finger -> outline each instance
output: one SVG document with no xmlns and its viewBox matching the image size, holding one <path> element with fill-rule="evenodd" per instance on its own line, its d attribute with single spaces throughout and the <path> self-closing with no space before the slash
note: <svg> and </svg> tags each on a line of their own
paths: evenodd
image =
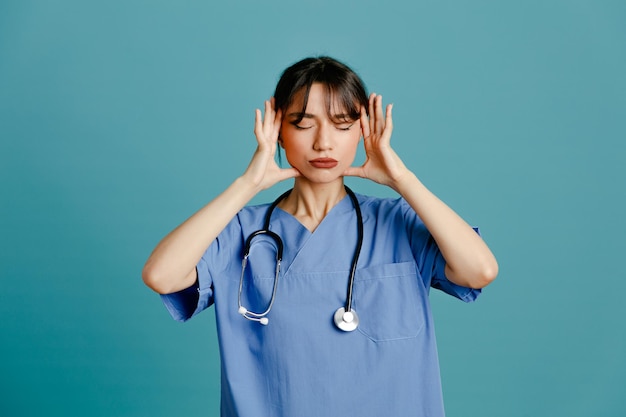
<svg viewBox="0 0 626 417">
<path fill-rule="evenodd" d="M 275 121 L 276 115 L 275 100 L 272 96 L 268 102 L 270 110 L 270 116 L 271 116 L 270 120 L 272 123 L 272 125 Z"/>
<path fill-rule="evenodd" d="M 261 110 L 256 108 L 255 113 L 255 118 L 254 133 L 257 138 L 258 141 L 260 135 L 262 134 L 263 125 L 262 127 L 262 119 Z"/>
<path fill-rule="evenodd" d="M 275 116 L 275 114 L 270 100 L 266 100 L 265 103 L 265 107 L 264 128 L 265 131 L 268 135 L 271 131 L 270 130 L 273 124 Z"/>
<path fill-rule="evenodd" d="M 298 177 L 302 175 L 297 169 L 293 168 L 288 168 L 284 169 L 280 169 L 280 181 L 285 180 L 291 178 Z"/>
<path fill-rule="evenodd" d="M 382 97 L 383 96 L 379 95 L 376 97 L 375 108 L 376 115 L 375 126 L 375 132 L 380 135 L 383 131 L 385 126 L 384 122 L 384 118 L 382 106 Z"/>
<path fill-rule="evenodd" d="M 389 104 L 386 108 L 385 126 L 384 131 L 383 137 L 384 137 L 386 142 L 389 142 L 390 140 L 393 129 L 392 111 L 393 105 L 394 104 Z"/>
<path fill-rule="evenodd" d="M 367 116 L 365 106 L 361 106 L 361 112 L 360 121 L 363 138 L 365 139 L 369 138 L 370 134 L 370 131 L 369 120 Z"/>
<path fill-rule="evenodd" d="M 363 178 L 367 178 L 364 170 L 363 167 L 349 167 L 344 171 L 343 175 L 346 176 L 350 176 Z"/>
<path fill-rule="evenodd" d="M 375 132 L 375 117 L 374 104 L 376 96 L 376 93 L 371 93 L 369 99 L 369 130 L 370 134 L 374 132 Z"/>
<path fill-rule="evenodd" d="M 275 114 L 273 127 L 272 136 L 272 140 L 274 143 L 277 139 L 279 135 L 282 123 L 282 112 L 280 109 L 275 112 Z"/>
</svg>

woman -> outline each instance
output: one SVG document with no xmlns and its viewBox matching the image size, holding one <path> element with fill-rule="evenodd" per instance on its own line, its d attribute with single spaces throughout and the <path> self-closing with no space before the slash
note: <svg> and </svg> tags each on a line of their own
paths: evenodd
<svg viewBox="0 0 626 417">
<path fill-rule="evenodd" d="M 274 98 L 265 102 L 264 115 L 257 109 L 254 130 L 258 146 L 246 171 L 222 193 L 165 237 L 150 256 L 142 272 L 145 283 L 161 295 L 173 318 L 184 321 L 214 303 L 222 364 L 222 416 L 285 416 L 356 415 L 360 416 L 401 415 L 438 416 L 444 415 L 432 317 L 428 300 L 429 287 L 435 287 L 465 301 L 472 301 L 497 275 L 497 261 L 477 233 L 421 183 L 391 148 L 392 105 L 383 110 L 381 95 L 367 95 L 361 80 L 350 68 L 330 57 L 307 58 L 286 69 L 277 86 Z M 353 194 L 344 184 L 344 176 L 359 176 L 393 188 L 402 198 L 382 199 Z M 244 207 L 260 191 L 293 177 L 293 189 L 271 205 Z M 367 159 L 361 167 L 351 167 L 362 136 Z M 283 170 L 274 162 L 277 146 L 283 149 L 291 167 Z"/>
</svg>

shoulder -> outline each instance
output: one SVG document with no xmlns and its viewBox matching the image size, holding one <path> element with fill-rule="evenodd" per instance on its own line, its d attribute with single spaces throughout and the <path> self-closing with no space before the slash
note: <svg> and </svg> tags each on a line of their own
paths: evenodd
<svg viewBox="0 0 626 417">
<path fill-rule="evenodd" d="M 407 211 L 412 211 L 411 207 L 408 204 L 403 198 L 399 197 L 394 198 L 390 197 L 375 197 L 356 193 L 356 195 L 363 213 L 382 215 L 389 216 L 395 215 L 406 216 Z"/>
<path fill-rule="evenodd" d="M 271 204 L 269 203 L 261 203 L 263 204 L 251 205 L 246 206 L 240 210 L 239 214 L 245 213 L 246 214 L 252 214 L 265 213 Z"/>
<path fill-rule="evenodd" d="M 265 203 L 263 204 L 253 205 L 247 206 L 241 209 L 237 215 L 236 220 L 241 224 L 247 224 L 249 223 L 258 224 L 260 223 L 259 228 L 263 223 L 263 221 L 268 209 L 269 209 L 270 203 Z"/>
<path fill-rule="evenodd" d="M 418 231 L 424 228 L 423 222 L 406 200 L 400 197 L 392 198 L 394 197 L 375 197 L 357 194 L 364 222 L 373 221 L 377 228 L 384 230 L 395 230 L 397 234 L 401 231 L 404 233 L 414 234 Z"/>
</svg>

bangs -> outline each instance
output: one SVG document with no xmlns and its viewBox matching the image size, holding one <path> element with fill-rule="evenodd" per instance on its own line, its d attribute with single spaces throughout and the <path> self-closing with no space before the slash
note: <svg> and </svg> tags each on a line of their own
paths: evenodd
<svg viewBox="0 0 626 417">
<path fill-rule="evenodd" d="M 351 91 L 340 84 L 330 84 L 317 81 L 314 81 L 309 83 L 300 90 L 295 92 L 290 101 L 285 107 L 286 108 L 290 106 L 298 93 L 304 89 L 300 115 L 296 121 L 298 124 L 301 120 L 306 112 L 310 91 L 312 86 L 316 82 L 323 85 L 326 91 L 325 100 L 326 113 L 329 119 L 335 123 L 353 122 L 359 119 L 361 115 L 361 107 L 362 103 L 359 102 L 359 98 L 352 94 Z"/>
<path fill-rule="evenodd" d="M 332 122 L 353 122 L 360 118 L 362 105 L 368 112 L 368 99 L 363 82 L 358 75 L 345 65 L 331 58 L 325 57 L 305 59 L 287 69 L 279 81 L 275 93 L 276 107 L 284 112 L 291 106 L 298 96 L 302 93 L 301 111 L 296 122 L 300 122 L 305 115 L 312 84 L 317 83 L 323 85 L 326 91 L 325 100 L 327 115 Z"/>
</svg>

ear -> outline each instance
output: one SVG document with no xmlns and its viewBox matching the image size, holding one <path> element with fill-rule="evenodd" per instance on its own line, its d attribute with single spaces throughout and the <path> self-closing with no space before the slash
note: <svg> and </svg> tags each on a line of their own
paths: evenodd
<svg viewBox="0 0 626 417">
<path fill-rule="evenodd" d="M 278 137 L 277 142 L 280 147 L 284 149 L 282 136 L 279 133 Z"/>
</svg>

